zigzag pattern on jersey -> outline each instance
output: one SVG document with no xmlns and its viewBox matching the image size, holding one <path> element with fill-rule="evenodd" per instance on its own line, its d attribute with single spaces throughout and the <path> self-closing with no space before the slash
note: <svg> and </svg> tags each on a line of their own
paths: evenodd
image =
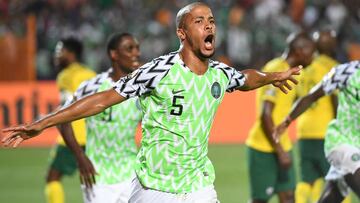
<svg viewBox="0 0 360 203">
<path fill-rule="evenodd" d="M 169 54 L 161 56 L 144 65 L 138 69 L 139 70 L 127 76 L 128 77 L 121 78 L 115 86 L 115 90 L 125 97 L 130 98 L 128 97 L 140 96 L 144 94 L 152 91 L 161 79 L 165 77 L 170 69 L 176 62 L 174 59 L 177 53 L 178 52 L 173 52 Z"/>
<path fill-rule="evenodd" d="M 135 104 L 135 98 L 125 101 L 118 105 L 113 106 L 113 121 L 107 122 L 99 120 L 100 115 L 91 117 L 86 120 L 89 132 L 87 146 L 92 147 L 87 149 L 87 153 L 89 157 L 93 162 L 96 169 L 99 175 L 96 178 L 98 183 L 110 184 L 117 183 L 127 180 L 135 176 L 133 169 L 136 161 L 135 160 L 137 152 L 137 148 L 134 139 L 136 127 L 140 119 L 140 113 Z"/>
<path fill-rule="evenodd" d="M 360 66 L 359 61 L 353 61 L 351 62 L 339 65 L 333 68 L 325 77 L 322 83 L 323 89 L 326 94 L 330 94 L 332 92 L 337 89 L 341 89 L 346 86 L 348 80 L 350 76 L 360 68 Z"/>
<path fill-rule="evenodd" d="M 356 147 L 360 147 L 360 139 L 359 135 L 360 129 L 360 115 L 359 113 L 360 103 L 357 99 L 360 88 L 360 66 L 359 61 L 355 61 L 349 63 L 338 66 L 335 71 L 334 75 L 345 75 L 341 73 L 345 72 L 347 76 L 343 83 L 342 81 L 343 86 L 340 87 L 340 91 L 338 95 L 338 106 L 336 119 L 335 119 L 329 124 L 326 136 L 325 143 L 325 150 L 326 154 L 330 153 L 332 149 L 340 145 L 344 144 L 348 144 Z M 330 85 L 333 80 L 329 79 L 327 81 Z M 330 87 L 334 87 L 334 85 Z"/>
<path fill-rule="evenodd" d="M 113 184 L 128 180 L 134 177 L 134 168 L 136 161 L 137 148 L 135 142 L 134 137 L 137 125 L 141 119 L 141 112 L 136 105 L 137 98 L 131 98 L 119 104 L 112 106 L 107 113 L 104 112 L 88 118 L 86 119 L 88 132 L 86 153 L 93 162 L 98 174 L 96 178 L 96 182 L 103 184 Z M 111 87 L 110 77 L 98 88 L 98 92 L 99 92 Z M 103 118 L 109 116 L 109 111 L 111 114 L 111 121 Z"/>
<path fill-rule="evenodd" d="M 235 69 L 230 67 L 223 63 L 221 63 L 217 61 L 210 60 L 210 67 L 215 68 L 222 70 L 228 79 L 229 81 L 228 87 L 226 91 L 229 92 L 233 92 L 237 88 L 243 86 L 245 82 L 245 78 L 244 74 L 239 71 L 238 71 Z"/>
<path fill-rule="evenodd" d="M 83 82 L 76 91 L 75 95 L 75 99 L 78 100 L 89 95 L 96 93 L 98 89 L 101 85 L 108 77 L 111 72 L 112 72 L 112 68 L 111 68 L 105 72 L 98 74 L 93 78 L 89 80 Z"/>
<path fill-rule="evenodd" d="M 209 133 L 214 116 L 218 106 L 223 98 L 224 92 L 230 86 L 229 78 L 242 78 L 243 74 L 239 73 L 236 77 L 232 68 L 218 62 L 203 75 L 199 76 L 193 73 L 179 60 L 171 69 L 167 75 L 158 84 L 153 92 L 149 96 L 141 98 L 141 104 L 143 109 L 145 109 L 145 115 L 142 122 L 143 128 L 143 142 L 142 149 L 138 155 L 138 159 L 142 163 L 143 169 L 137 170 L 137 174 L 143 184 L 148 187 L 169 192 L 184 192 L 195 191 L 202 187 L 212 184 L 215 176 L 211 162 L 207 159 L 207 146 Z M 174 107 L 174 97 L 175 95 L 184 97 L 175 103 L 182 106 L 182 114 L 178 116 L 170 113 Z M 221 91 L 221 95 L 217 100 L 212 96 L 211 87 L 215 82 L 219 83 Z M 240 79 L 237 84 L 242 84 Z M 180 67 L 181 64 L 186 67 Z"/>
<path fill-rule="evenodd" d="M 137 125 L 141 119 L 141 113 L 136 104 L 137 98 L 133 98 L 111 107 L 112 111 L 112 121 L 110 122 L 103 120 L 104 116 L 104 112 L 87 118 L 85 118 L 87 130 L 87 142 L 86 153 L 94 165 L 98 173 L 96 177 L 97 183 L 104 184 L 113 184 L 134 178 L 134 170 L 137 148 L 134 139 L 135 132 Z M 75 94 L 77 100 L 95 93 L 102 91 L 112 87 L 112 80 L 109 76 L 112 71 L 112 68 L 97 75 L 93 78 L 82 83 L 77 90 Z"/>
</svg>

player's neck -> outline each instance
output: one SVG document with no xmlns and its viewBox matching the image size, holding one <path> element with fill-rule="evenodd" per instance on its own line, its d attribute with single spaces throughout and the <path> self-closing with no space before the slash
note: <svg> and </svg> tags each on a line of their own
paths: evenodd
<svg viewBox="0 0 360 203">
<path fill-rule="evenodd" d="M 288 63 L 290 67 L 299 66 L 297 65 L 301 65 L 303 64 L 298 64 L 297 59 L 296 61 L 296 57 L 289 53 L 285 53 L 282 55 L 282 59 L 283 57 L 287 63 Z"/>
<path fill-rule="evenodd" d="M 110 75 L 110 77 L 111 77 L 113 81 L 118 81 L 120 78 L 125 76 L 129 74 L 123 71 L 118 67 L 114 67 L 114 65 L 112 66 L 113 70 Z"/>
<path fill-rule="evenodd" d="M 73 64 L 77 62 L 78 61 L 68 61 L 68 62 L 64 64 L 61 66 L 60 65 L 60 70 L 62 70 L 70 68 Z"/>
<path fill-rule="evenodd" d="M 335 58 L 336 54 L 335 52 L 329 51 L 323 51 L 325 52 L 321 52 L 320 55 L 324 55 L 331 58 Z"/>
<path fill-rule="evenodd" d="M 194 73 L 198 75 L 202 75 L 205 74 L 208 68 L 208 61 L 210 61 L 206 58 L 200 58 L 192 51 L 188 49 L 184 48 L 179 52 L 180 57 L 188 68 Z"/>
</svg>

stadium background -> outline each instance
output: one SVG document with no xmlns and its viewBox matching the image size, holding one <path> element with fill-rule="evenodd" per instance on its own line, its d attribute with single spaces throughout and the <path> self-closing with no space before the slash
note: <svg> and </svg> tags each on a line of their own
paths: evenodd
<svg viewBox="0 0 360 203">
<path fill-rule="evenodd" d="M 52 56 L 55 44 L 60 37 L 74 35 L 83 40 L 85 48 L 84 63 L 99 72 L 110 66 L 105 54 L 106 37 L 116 31 L 133 33 L 140 41 L 143 62 L 157 56 L 177 49 L 179 45 L 175 33 L 174 21 L 177 10 L 191 1 L 169 0 L 21 0 L 0 0 L 0 128 L 25 122 L 30 122 L 58 106 L 58 93 L 54 81 L 57 71 L 53 65 Z M 337 30 L 339 41 L 337 59 L 341 62 L 360 58 L 360 13 L 359 0 L 208 0 L 207 3 L 211 5 L 217 22 L 217 49 L 215 58 L 240 69 L 251 67 L 260 67 L 267 61 L 281 54 L 286 45 L 285 40 L 288 34 L 301 28 L 311 32 L 317 29 L 330 28 Z M 217 178 L 215 184 L 221 202 L 246 202 L 249 194 L 245 155 L 245 150 L 242 144 L 255 118 L 254 92 L 241 93 L 227 94 L 217 114 L 211 134 L 209 155 L 215 165 Z M 0 148 L 0 202 L 8 203 L 27 202 L 45 202 L 43 194 L 49 149 L 53 143 L 57 133 L 55 129 L 49 129 L 42 136 L 24 144 L 22 148 L 14 150 Z M 81 196 L 78 177 L 65 178 L 66 202 L 80 202 Z M 290 133 L 295 142 L 294 125 Z M 354 198 L 354 202 L 359 202 Z"/>
</svg>

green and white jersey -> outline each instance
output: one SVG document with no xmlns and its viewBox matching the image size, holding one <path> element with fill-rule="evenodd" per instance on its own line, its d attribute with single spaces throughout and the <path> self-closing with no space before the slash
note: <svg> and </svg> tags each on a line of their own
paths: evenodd
<svg viewBox="0 0 360 203">
<path fill-rule="evenodd" d="M 143 113 L 142 128 L 143 137 L 137 158 L 138 162 L 136 173 L 141 183 L 146 187 L 166 192 L 177 193 L 186 193 L 196 191 L 206 186 L 213 184 L 215 177 L 213 165 L 207 156 L 209 132 L 217 109 L 223 98 L 225 91 L 232 91 L 244 84 L 245 78 L 243 74 L 220 62 L 210 61 L 208 71 L 202 75 L 196 75 L 188 68 L 180 58 L 178 53 L 174 52 L 157 58 L 141 67 L 135 72 L 127 77 L 120 79 L 114 89 L 124 97 L 140 96 L 140 102 Z"/>
<path fill-rule="evenodd" d="M 360 61 L 354 61 L 336 66 L 325 76 L 322 82 L 322 86 L 325 93 L 329 94 L 338 89 L 339 90 L 338 99 L 337 117 L 330 122 L 326 135 L 325 142 L 325 154 L 327 155 L 333 148 L 342 144 L 348 144 L 360 148 L 360 74 Z"/>
<path fill-rule="evenodd" d="M 141 120 L 142 115 L 141 112 L 138 98 L 133 98 L 121 103 L 110 107 L 103 112 L 85 119 L 87 132 L 86 153 L 89 158 L 92 162 L 98 174 L 96 177 L 97 184 L 112 184 L 130 180 L 136 176 L 134 170 L 136 162 L 137 147 L 135 141 L 135 133 L 137 126 Z M 100 74 L 90 80 L 86 81 L 81 84 L 75 95 L 77 100 L 86 96 L 112 88 L 115 84 L 109 75 L 112 69 L 108 71 Z"/>
</svg>

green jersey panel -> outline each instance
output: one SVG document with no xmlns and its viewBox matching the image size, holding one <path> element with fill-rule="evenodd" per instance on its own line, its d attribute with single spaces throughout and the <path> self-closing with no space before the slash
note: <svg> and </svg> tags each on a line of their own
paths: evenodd
<svg viewBox="0 0 360 203">
<path fill-rule="evenodd" d="M 136 162 L 137 147 L 135 141 L 135 133 L 142 116 L 138 98 L 131 98 L 119 104 L 110 107 L 103 112 L 93 116 L 86 118 L 87 138 L 86 153 L 92 162 L 98 174 L 96 177 L 97 184 L 112 184 L 130 180 L 136 176 L 134 170 Z M 103 91 L 112 88 L 114 83 L 109 76 L 109 71 L 98 75 L 98 76 L 92 80 L 88 81 L 80 87 L 77 96 L 80 98 L 93 93 Z"/>
<path fill-rule="evenodd" d="M 322 86 L 324 91 L 327 95 L 338 89 L 339 90 L 338 99 L 337 117 L 333 120 L 329 124 L 325 140 L 325 154 L 328 154 L 333 148 L 342 144 L 348 144 L 360 148 L 360 138 L 359 134 L 360 130 L 360 115 L 359 111 L 360 107 L 360 65 L 359 61 L 353 61 L 348 63 L 342 64 L 333 68 L 327 76 L 323 79 Z"/>
<path fill-rule="evenodd" d="M 243 85 L 245 78 L 243 74 L 219 62 L 210 61 L 208 70 L 202 75 L 195 75 L 184 63 L 176 52 L 159 58 L 139 69 L 139 72 L 135 73 L 119 82 L 116 86 L 116 90 L 123 96 L 130 97 L 134 95 L 140 95 L 140 104 L 143 111 L 142 130 L 143 136 L 140 150 L 137 156 L 138 164 L 136 168 L 136 173 L 141 183 L 146 187 L 162 191 L 174 193 L 188 193 L 213 184 L 215 177 L 213 165 L 207 156 L 209 134 L 216 111 L 224 96 L 225 91 L 231 91 Z"/>
</svg>

